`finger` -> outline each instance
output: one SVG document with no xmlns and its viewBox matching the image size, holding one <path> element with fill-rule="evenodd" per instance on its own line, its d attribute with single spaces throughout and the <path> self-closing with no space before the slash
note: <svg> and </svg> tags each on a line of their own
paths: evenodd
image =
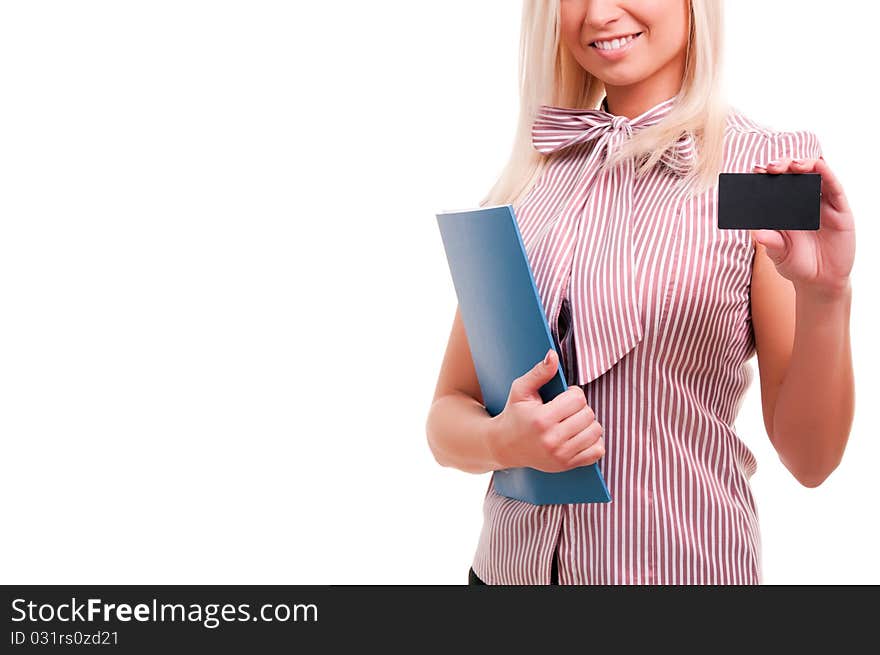
<svg viewBox="0 0 880 655">
<path fill-rule="evenodd" d="M 810 158 L 805 158 L 801 159 L 795 158 L 791 160 L 790 169 L 792 172 L 799 173 L 805 173 L 812 172 L 817 160 Z"/>
<path fill-rule="evenodd" d="M 573 414 L 561 421 L 558 425 L 559 434 L 567 438 L 572 438 L 595 422 L 596 418 L 592 408 L 586 405 Z"/>
<path fill-rule="evenodd" d="M 530 370 L 514 380 L 508 398 L 515 401 L 539 397 L 540 388 L 554 377 L 558 371 L 558 355 L 552 347 L 546 354 L 544 359 L 535 364 Z"/>
<path fill-rule="evenodd" d="M 756 230 L 753 232 L 758 243 L 764 246 L 764 251 L 771 261 L 777 266 L 783 262 L 788 256 L 790 248 L 790 241 L 781 230 Z"/>
<path fill-rule="evenodd" d="M 768 254 L 772 252 L 780 253 L 784 253 L 786 245 L 784 237 L 780 230 L 766 229 L 749 230 L 755 239 L 768 250 Z"/>
<path fill-rule="evenodd" d="M 597 422 L 593 421 L 586 427 L 564 442 L 559 448 L 558 454 L 562 460 L 568 462 L 578 454 L 594 445 L 604 435 L 604 428 Z"/>
<path fill-rule="evenodd" d="M 815 171 L 821 174 L 822 179 L 821 184 L 821 190 L 822 198 L 828 202 L 835 209 L 841 212 L 849 212 L 850 210 L 842 185 L 823 157 L 816 161 Z"/>
<path fill-rule="evenodd" d="M 588 405 L 582 388 L 578 386 L 571 386 L 563 392 L 555 397 L 549 402 L 545 404 L 543 410 L 546 414 L 548 420 L 555 424 L 563 421 Z"/>
<path fill-rule="evenodd" d="M 775 174 L 780 174 L 785 172 L 789 169 L 789 165 L 792 159 L 786 156 L 782 156 L 766 164 L 766 169 L 768 173 Z"/>
<path fill-rule="evenodd" d="M 604 437 L 600 437 L 600 439 L 590 447 L 580 452 L 568 462 L 568 466 L 573 468 L 592 464 L 605 455 L 605 450 Z"/>
</svg>

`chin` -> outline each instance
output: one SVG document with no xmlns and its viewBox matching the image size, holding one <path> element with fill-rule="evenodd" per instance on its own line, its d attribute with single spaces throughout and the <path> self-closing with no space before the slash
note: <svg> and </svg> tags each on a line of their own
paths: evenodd
<svg viewBox="0 0 880 655">
<path fill-rule="evenodd" d="M 625 87 L 637 84 L 650 77 L 651 73 L 635 74 L 611 74 L 606 70 L 590 72 L 606 85 L 614 87 Z"/>
</svg>

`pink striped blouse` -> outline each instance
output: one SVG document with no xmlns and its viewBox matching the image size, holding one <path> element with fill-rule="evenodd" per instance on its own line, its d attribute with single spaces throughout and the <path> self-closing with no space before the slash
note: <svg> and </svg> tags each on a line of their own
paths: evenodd
<svg viewBox="0 0 880 655">
<path fill-rule="evenodd" d="M 599 110 L 576 110 L 543 105 L 532 127 L 533 143 L 540 152 L 553 153 L 539 179 L 514 210 L 569 384 L 580 384 L 604 431 L 606 454 L 598 463 L 613 498 L 610 503 L 537 506 L 496 494 L 491 477 L 483 502 L 484 521 L 471 567 L 486 584 L 549 584 L 553 552 L 558 550 L 559 584 L 760 584 L 762 576 L 758 512 L 749 481 L 757 462 L 732 425 L 754 375 L 749 361 L 755 352 L 750 310 L 750 282 L 754 251 L 748 230 L 718 230 L 716 211 L 717 186 L 696 196 L 673 184 L 694 160 L 694 141 L 685 134 L 644 178 L 635 179 L 632 159 L 614 170 L 600 167 L 604 154 L 636 130 L 661 120 L 675 104 L 676 95 L 632 119 Z M 726 121 L 723 172 L 751 172 L 754 161 L 764 163 L 783 155 L 817 158 L 822 152 L 814 132 L 771 130 L 730 107 Z"/>
</svg>

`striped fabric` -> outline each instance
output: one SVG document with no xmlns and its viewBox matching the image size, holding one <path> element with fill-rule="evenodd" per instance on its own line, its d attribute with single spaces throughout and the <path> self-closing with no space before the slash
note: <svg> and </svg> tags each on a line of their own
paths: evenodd
<svg viewBox="0 0 880 655">
<path fill-rule="evenodd" d="M 600 110 L 575 110 L 542 105 L 532 128 L 533 144 L 538 151 L 547 154 L 595 140 L 589 152 L 567 174 L 575 174 L 577 182 L 562 211 L 533 213 L 521 225 L 523 239 L 528 253 L 539 265 L 534 268 L 535 281 L 542 298 L 546 299 L 550 324 L 556 327 L 563 298 L 567 293 L 571 299 L 571 328 L 574 340 L 580 347 L 573 352 L 577 362 L 565 363 L 577 371 L 577 384 L 585 384 L 603 373 L 641 341 L 643 333 L 634 274 L 634 254 L 631 221 L 635 164 L 629 159 L 619 171 L 602 167 L 606 152 L 616 147 L 635 131 L 659 123 L 674 105 L 674 96 L 631 120 Z M 694 160 L 694 143 L 690 135 L 685 135 L 660 159 L 673 173 L 683 175 Z"/>
<path fill-rule="evenodd" d="M 683 135 L 646 176 L 636 180 L 632 161 L 610 170 L 601 166 L 606 154 L 638 129 L 661 120 L 675 104 L 675 95 L 632 119 L 599 110 L 578 110 L 541 106 L 531 131 L 535 148 L 551 156 L 537 182 L 514 210 L 568 380 L 581 386 L 604 431 L 606 454 L 598 463 L 613 498 L 611 503 L 536 506 L 496 494 L 490 477 L 483 505 L 484 523 L 471 567 L 486 584 L 549 584 L 553 552 L 558 547 L 560 584 L 760 584 L 762 576 L 758 512 L 748 481 L 757 468 L 755 458 L 732 425 L 754 374 L 749 361 L 755 353 L 750 311 L 750 280 L 754 251 L 748 230 L 717 230 L 716 187 L 696 196 L 675 183 L 688 171 L 695 154 L 693 139 Z M 751 172 L 753 162 L 766 162 L 783 155 L 818 158 L 822 149 L 812 131 L 772 131 L 731 107 L 726 121 L 723 172 Z"/>
</svg>

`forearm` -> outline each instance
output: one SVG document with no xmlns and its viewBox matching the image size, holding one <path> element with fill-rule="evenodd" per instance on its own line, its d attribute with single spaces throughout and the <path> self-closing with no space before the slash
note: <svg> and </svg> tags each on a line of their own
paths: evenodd
<svg viewBox="0 0 880 655">
<path fill-rule="evenodd" d="M 834 470 L 841 460 L 850 431 L 854 412 L 854 385 L 849 331 L 851 296 L 851 287 L 835 294 L 821 296 L 806 290 L 799 290 L 796 295 L 796 324 L 792 355 L 777 397 L 773 422 L 773 444 L 785 466 L 806 486 L 817 486 Z"/>
<path fill-rule="evenodd" d="M 429 445 L 437 462 L 444 466 L 453 467 L 469 473 L 483 473 L 503 468 L 494 458 L 490 448 L 492 420 L 485 407 L 473 398 L 465 394 L 460 393 L 442 396 L 433 402 L 428 415 L 426 429 Z"/>
</svg>

